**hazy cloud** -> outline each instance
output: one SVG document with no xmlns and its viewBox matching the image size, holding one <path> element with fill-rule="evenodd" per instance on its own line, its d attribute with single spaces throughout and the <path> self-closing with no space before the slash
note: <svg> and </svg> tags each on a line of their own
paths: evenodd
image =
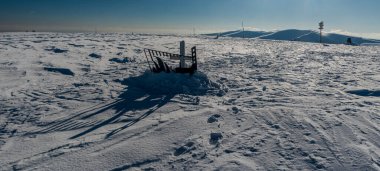
<svg viewBox="0 0 380 171">
<path fill-rule="evenodd" d="M 378 33 L 359 33 L 351 32 L 340 29 L 334 29 L 327 32 L 328 33 L 334 33 L 346 35 L 360 37 L 367 38 L 380 39 L 380 32 Z"/>
</svg>

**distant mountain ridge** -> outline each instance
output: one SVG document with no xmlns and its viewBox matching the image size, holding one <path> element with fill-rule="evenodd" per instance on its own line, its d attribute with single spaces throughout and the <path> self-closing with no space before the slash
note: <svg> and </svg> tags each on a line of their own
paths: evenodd
<svg viewBox="0 0 380 171">
<path fill-rule="evenodd" d="M 211 36 L 228 37 L 251 38 L 271 40 L 297 41 L 306 42 L 310 42 L 317 43 L 320 41 L 320 37 L 319 32 L 311 30 L 286 29 L 288 30 L 283 30 L 274 32 L 258 31 L 244 31 L 240 30 L 217 33 L 205 34 Z M 346 35 L 334 33 L 324 33 L 322 37 L 323 43 L 334 44 L 346 44 L 347 38 L 351 38 L 353 43 L 359 45 L 365 43 L 380 43 L 380 40 L 362 38 L 360 37 Z"/>
</svg>

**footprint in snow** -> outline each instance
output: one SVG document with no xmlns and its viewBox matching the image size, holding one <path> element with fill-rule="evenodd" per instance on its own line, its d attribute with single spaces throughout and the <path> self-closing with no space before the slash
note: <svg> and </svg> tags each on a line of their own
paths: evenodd
<svg viewBox="0 0 380 171">
<path fill-rule="evenodd" d="M 194 142 L 189 142 L 187 143 L 183 146 L 182 146 L 175 151 L 174 154 L 176 156 L 178 156 L 189 152 L 195 149 Z"/>
<path fill-rule="evenodd" d="M 239 113 L 240 109 L 235 106 L 236 107 L 232 107 L 232 112 L 235 114 Z"/>
<path fill-rule="evenodd" d="M 69 51 L 67 50 L 60 49 L 58 48 L 53 47 L 50 49 L 44 49 L 47 51 L 51 51 L 55 53 L 65 53 Z"/>
<path fill-rule="evenodd" d="M 223 137 L 222 133 L 211 133 L 210 136 L 210 144 L 218 144 L 219 143 L 219 139 L 220 141 Z"/>
<path fill-rule="evenodd" d="M 89 56 L 89 57 L 96 58 L 101 58 L 103 56 L 93 53 L 92 52 Z"/>
<path fill-rule="evenodd" d="M 220 117 L 222 116 L 218 114 L 215 114 L 213 115 L 212 116 L 208 118 L 207 122 L 210 123 L 218 122 Z"/>
</svg>

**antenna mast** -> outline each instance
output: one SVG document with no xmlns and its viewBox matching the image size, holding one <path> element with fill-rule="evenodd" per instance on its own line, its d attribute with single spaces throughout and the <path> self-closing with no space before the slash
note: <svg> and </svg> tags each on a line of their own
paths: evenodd
<svg viewBox="0 0 380 171">
<path fill-rule="evenodd" d="M 244 30 L 245 32 L 244 25 L 244 21 L 242 19 L 242 28 L 243 38 L 245 38 L 245 35 Z"/>
<path fill-rule="evenodd" d="M 322 43 L 322 31 L 324 28 L 324 23 L 322 20 L 319 24 L 320 36 L 320 43 Z"/>
</svg>

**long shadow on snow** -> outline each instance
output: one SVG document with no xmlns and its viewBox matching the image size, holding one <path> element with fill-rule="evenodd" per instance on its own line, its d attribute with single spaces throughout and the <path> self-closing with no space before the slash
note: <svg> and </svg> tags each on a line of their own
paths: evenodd
<svg viewBox="0 0 380 171">
<path fill-rule="evenodd" d="M 129 127 L 142 120 L 151 114 L 155 111 L 169 102 L 175 95 L 173 94 L 168 95 L 152 94 L 147 94 L 143 92 L 137 88 L 130 88 L 118 97 L 122 100 L 119 100 L 107 107 L 98 111 L 88 114 L 80 119 L 86 119 L 110 109 L 115 109 L 115 115 L 108 119 L 96 124 L 90 128 L 74 136 L 70 137 L 70 139 L 74 139 L 80 137 L 89 133 L 99 128 L 109 124 L 113 123 L 127 112 L 130 111 L 141 110 L 148 109 L 148 111 L 144 113 L 137 118 L 130 121 L 124 126 L 107 134 L 107 138 Z M 140 101 L 139 99 L 144 99 Z"/>
<path fill-rule="evenodd" d="M 129 111 L 149 109 L 137 118 L 130 121 L 125 125 L 112 131 L 106 135 L 106 139 L 110 137 L 142 120 L 153 113 L 158 109 L 166 104 L 177 94 L 200 95 L 205 95 L 209 89 L 215 86 L 219 88 L 217 84 L 212 84 L 208 79 L 206 75 L 199 73 L 197 73 L 192 76 L 184 74 L 168 74 L 164 73 L 158 74 L 153 74 L 148 72 L 140 76 L 128 78 L 120 83 L 128 85 L 127 91 L 118 96 L 121 100 L 108 106 L 107 108 L 117 110 L 114 116 L 102 122 L 98 123 L 89 129 L 71 137 L 70 139 L 74 139 L 82 136 L 108 124 L 112 123 Z M 101 113 L 104 109 L 99 112 L 91 113 L 81 118 L 85 119 Z"/>
<path fill-rule="evenodd" d="M 112 131 L 106 135 L 106 138 L 110 137 L 144 119 L 169 102 L 176 94 L 201 95 L 206 94 L 208 90 L 219 89 L 218 85 L 209 81 L 206 75 L 197 73 L 192 76 L 180 74 L 167 74 L 165 73 L 159 74 L 146 73 L 137 77 L 131 77 L 120 82 L 128 86 L 124 92 L 118 96 L 118 100 L 110 103 L 97 105 L 79 112 L 73 116 L 47 124 L 47 128 L 41 130 L 36 132 L 28 133 L 27 135 L 40 133 L 44 133 L 58 131 L 66 131 L 80 129 L 90 127 L 90 128 L 69 138 L 74 139 L 85 135 L 100 128 L 109 124 L 117 123 L 126 112 L 131 111 L 148 110 L 138 117 L 128 121 L 125 125 Z M 82 122 L 109 110 L 116 110 L 113 116 L 103 121 Z"/>
<path fill-rule="evenodd" d="M 129 111 L 135 111 L 148 109 L 148 111 L 144 113 L 137 118 L 130 121 L 128 121 L 127 125 L 122 128 L 118 129 L 119 131 L 114 130 L 112 135 L 142 120 L 167 103 L 176 95 L 174 94 L 151 94 L 147 93 L 140 89 L 134 87 L 130 87 L 120 95 L 116 101 L 110 103 L 97 105 L 79 112 L 73 116 L 60 120 L 52 122 L 44 126 L 48 127 L 41 130 L 36 131 L 27 133 L 25 135 L 41 134 L 46 133 L 58 131 L 67 131 L 80 129 L 90 127 L 92 127 L 74 136 L 70 137 L 70 139 L 74 139 L 80 137 L 89 133 L 97 129 L 109 124 L 117 123 L 119 118 Z M 108 111 L 109 110 L 116 110 L 113 116 L 103 121 L 82 122 L 85 120 Z"/>
</svg>

